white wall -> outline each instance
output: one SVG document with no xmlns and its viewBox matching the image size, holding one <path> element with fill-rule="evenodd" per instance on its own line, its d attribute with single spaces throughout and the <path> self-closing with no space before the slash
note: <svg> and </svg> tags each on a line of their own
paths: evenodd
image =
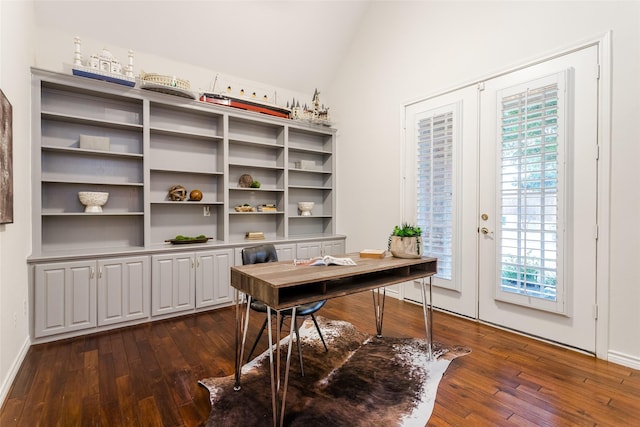
<svg viewBox="0 0 640 427">
<path fill-rule="evenodd" d="M 0 225 L 0 405 L 3 401 L 30 343 L 29 334 L 29 318 L 24 306 L 28 299 L 28 281 L 26 259 L 30 252 L 31 233 L 30 168 L 30 77 L 29 68 L 33 58 L 32 27 L 33 3 L 29 1 L 22 2 L 2 0 L 0 4 L 0 87 L 12 104 L 13 110 L 13 164 L 14 196 L 14 220 L 12 224 Z"/>
<path fill-rule="evenodd" d="M 608 343 L 604 343 L 609 359 L 640 368 L 640 271 L 637 267 L 640 257 L 640 194 L 636 186 L 640 179 L 640 130 L 637 125 L 640 101 L 640 1 L 569 2 L 483 2 L 395 2 L 373 2 L 361 25 L 360 30 L 328 93 L 338 128 L 338 232 L 348 235 L 347 244 L 349 252 L 368 247 L 385 247 L 388 234 L 402 218 L 400 186 L 401 112 L 404 103 L 464 84 L 594 38 L 612 30 L 613 49 L 612 127 L 610 197 L 610 254 L 610 262 L 609 291 L 608 324 Z"/>
<path fill-rule="evenodd" d="M 36 29 L 35 60 L 32 66 L 50 71 L 71 73 L 68 67 L 72 64 L 74 49 L 74 38 L 79 35 L 75 28 L 54 28 L 41 26 Z M 191 90 L 195 93 L 205 90 L 210 90 L 218 72 L 171 59 L 171 52 L 167 52 L 167 56 L 160 56 L 141 51 L 134 51 L 134 73 L 137 77 L 142 72 L 170 75 L 189 80 Z M 246 84 L 247 89 L 252 88 L 258 90 L 264 88 L 269 90 L 268 95 L 272 95 L 274 91 L 277 92 L 278 103 L 283 105 L 292 98 L 311 101 L 313 93 L 303 93 L 285 88 L 277 87 L 261 82 L 249 80 L 240 76 L 221 74 L 221 79 L 228 79 L 237 84 Z M 106 48 L 125 66 L 128 62 L 128 50 L 136 44 L 133 40 L 131 46 L 123 46 L 112 43 L 108 40 L 95 40 L 81 35 L 81 51 L 84 58 L 95 53 L 99 53 L 102 48 Z"/>
</svg>

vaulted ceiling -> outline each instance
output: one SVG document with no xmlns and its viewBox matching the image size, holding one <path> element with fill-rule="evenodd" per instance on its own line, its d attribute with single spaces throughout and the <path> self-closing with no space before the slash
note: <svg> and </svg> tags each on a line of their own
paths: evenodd
<svg viewBox="0 0 640 427">
<path fill-rule="evenodd" d="M 35 0 L 36 23 L 39 27 L 65 29 L 85 38 L 103 40 L 111 46 L 118 46 L 176 60 L 221 73 L 306 93 L 317 87 L 327 87 L 341 62 L 369 4 L 369 0 L 351 0 L 279 1 L 261 0 L 245 1 L 193 0 L 155 1 L 89 0 L 81 1 Z"/>
</svg>

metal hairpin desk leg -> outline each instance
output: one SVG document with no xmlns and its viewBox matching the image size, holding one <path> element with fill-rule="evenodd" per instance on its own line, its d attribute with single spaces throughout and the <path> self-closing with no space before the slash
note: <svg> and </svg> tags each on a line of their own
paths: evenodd
<svg viewBox="0 0 640 427">
<path fill-rule="evenodd" d="M 290 362 L 293 342 L 295 331 L 292 327 L 289 334 L 289 340 L 284 377 L 284 382 L 281 388 L 280 349 L 281 338 L 279 326 L 276 330 L 276 343 L 273 339 L 271 316 L 272 316 L 271 308 L 267 306 L 267 325 L 270 347 L 269 357 L 271 381 L 273 423 L 274 427 L 278 425 L 282 426 L 284 421 L 284 415 L 288 382 L 290 370 Z M 239 391 L 241 388 L 241 372 L 243 363 L 244 351 L 248 326 L 251 300 L 251 296 L 242 294 L 236 290 L 235 347 L 235 379 L 234 390 Z M 276 310 L 276 325 L 280 324 L 281 312 Z M 291 315 L 295 319 L 297 307 L 293 307 Z M 282 397 L 279 403 L 278 398 L 281 391 Z"/>
<path fill-rule="evenodd" d="M 384 309 L 384 305 L 386 293 L 386 287 L 381 287 L 383 288 L 372 289 L 372 293 L 376 325 L 377 337 L 380 338 L 382 337 L 382 330 Z"/>
<path fill-rule="evenodd" d="M 269 335 L 270 351 L 269 353 L 271 381 L 272 403 L 273 423 L 274 427 L 278 425 L 278 417 L 279 419 L 279 425 L 282 426 L 284 422 L 284 416 L 289 375 L 290 371 L 290 361 L 295 331 L 293 327 L 290 328 L 289 339 L 284 376 L 284 381 L 281 388 L 281 372 L 280 365 L 281 361 L 280 352 L 280 347 L 281 339 L 279 326 L 281 321 L 281 314 L 280 310 L 276 310 L 276 341 L 274 345 L 271 324 L 271 308 L 267 305 L 267 312 Z M 292 322 L 295 321 L 297 307 L 293 306 L 291 316 Z M 282 393 L 281 401 L 278 403 L 278 394 Z M 275 365 L 274 362 L 274 350 L 275 352 Z"/>
<path fill-rule="evenodd" d="M 428 278 L 428 293 L 429 297 L 427 302 L 427 293 L 426 289 L 427 283 L 424 277 L 421 280 L 421 288 L 423 308 L 423 312 L 425 324 L 426 334 L 428 346 L 428 359 L 433 361 L 433 352 L 432 347 L 433 333 L 432 310 L 432 284 L 431 282 L 432 278 L 430 275 Z"/>
<path fill-rule="evenodd" d="M 235 379 L 234 390 L 237 391 L 241 389 L 240 379 L 243 362 L 245 344 L 249 318 L 249 310 L 252 297 L 243 295 L 237 289 L 235 293 L 236 301 L 235 326 Z M 242 307 L 246 303 L 245 315 L 243 320 L 243 312 Z"/>
<path fill-rule="evenodd" d="M 271 319 L 271 308 L 267 305 L 267 324 L 269 344 L 270 381 L 271 383 L 272 409 L 273 427 L 277 426 L 278 405 L 277 404 L 277 395 L 279 387 L 279 352 L 280 330 L 281 329 L 277 328 L 276 335 L 277 346 L 276 353 L 276 361 L 278 369 L 274 370 L 274 358 L 273 337 Z M 280 313 L 277 311 L 276 325 L 278 325 L 280 320 Z M 276 384 L 276 376 L 275 371 L 277 371 L 278 382 Z"/>
</svg>

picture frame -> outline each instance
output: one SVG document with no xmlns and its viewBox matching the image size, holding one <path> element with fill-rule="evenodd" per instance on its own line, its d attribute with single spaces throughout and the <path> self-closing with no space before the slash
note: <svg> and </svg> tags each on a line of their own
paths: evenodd
<svg viewBox="0 0 640 427">
<path fill-rule="evenodd" d="M 12 151 L 12 106 L 2 90 L 0 88 L 0 224 L 13 223 L 13 174 Z"/>
</svg>

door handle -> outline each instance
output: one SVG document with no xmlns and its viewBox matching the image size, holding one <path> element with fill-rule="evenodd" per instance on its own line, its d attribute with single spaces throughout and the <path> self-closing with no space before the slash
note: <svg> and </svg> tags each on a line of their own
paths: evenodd
<svg viewBox="0 0 640 427">
<path fill-rule="evenodd" d="M 486 227 L 482 227 L 480 230 L 481 233 L 487 235 L 485 234 L 489 234 L 489 229 Z"/>
</svg>

